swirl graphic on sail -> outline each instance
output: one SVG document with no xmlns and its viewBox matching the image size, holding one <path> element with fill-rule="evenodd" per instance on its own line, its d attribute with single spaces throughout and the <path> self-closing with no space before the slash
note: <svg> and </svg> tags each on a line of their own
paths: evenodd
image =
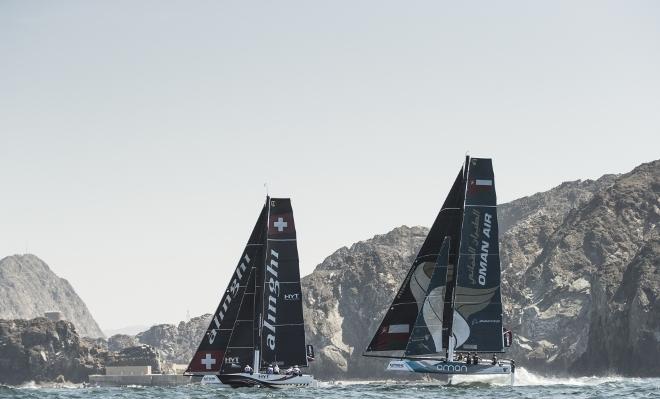
<svg viewBox="0 0 660 399">
<path fill-rule="evenodd" d="M 437 354 L 443 350 L 443 316 L 445 304 L 445 290 L 450 244 L 450 238 L 446 237 L 443 243 L 432 273 L 428 286 L 428 290 L 425 296 L 420 310 L 418 314 L 411 334 L 408 341 L 405 351 L 406 356 Z"/>
</svg>

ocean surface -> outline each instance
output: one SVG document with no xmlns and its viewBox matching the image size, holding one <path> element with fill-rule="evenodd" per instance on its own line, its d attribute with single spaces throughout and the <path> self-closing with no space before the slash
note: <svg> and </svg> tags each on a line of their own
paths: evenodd
<svg viewBox="0 0 660 399">
<path fill-rule="evenodd" d="M 348 381 L 322 382 L 320 388 L 294 388 L 286 390 L 278 390 L 263 388 L 248 388 L 236 389 L 194 385 L 171 387 L 143 387 L 139 386 L 118 388 L 85 387 L 78 385 L 47 385 L 39 386 L 32 383 L 17 387 L 0 386 L 0 398 L 40 398 L 49 398 L 74 399 L 80 398 L 119 399 L 161 398 L 166 399 L 221 399 L 225 398 L 240 399 L 278 398 L 307 399 L 341 399 L 345 398 L 364 399 L 409 398 L 431 399 L 446 398 L 496 398 L 500 399 L 521 398 L 660 398 L 660 378 L 587 377 L 575 378 L 547 378 L 534 375 L 520 368 L 516 374 L 515 386 L 511 386 L 508 378 L 498 377 L 487 378 L 469 377 L 454 378 L 451 385 L 425 382 L 367 381 Z"/>
</svg>

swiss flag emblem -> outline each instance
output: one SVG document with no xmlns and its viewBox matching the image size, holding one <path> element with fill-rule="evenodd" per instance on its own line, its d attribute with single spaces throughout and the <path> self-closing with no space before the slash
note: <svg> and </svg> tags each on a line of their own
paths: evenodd
<svg viewBox="0 0 660 399">
<path fill-rule="evenodd" d="M 269 224 L 269 235 L 286 234 L 290 234 L 295 232 L 295 227 L 292 213 L 284 213 L 282 214 L 271 214 Z"/>
<path fill-rule="evenodd" d="M 197 352 L 194 356 L 192 360 L 188 369 L 189 372 L 219 372 L 223 355 L 223 351 L 202 351 Z"/>
</svg>

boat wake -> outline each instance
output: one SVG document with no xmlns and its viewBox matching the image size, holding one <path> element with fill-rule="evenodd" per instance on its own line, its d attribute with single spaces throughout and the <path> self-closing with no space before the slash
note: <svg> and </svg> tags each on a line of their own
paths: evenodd
<svg viewBox="0 0 660 399">
<path fill-rule="evenodd" d="M 515 373 L 515 386 L 543 386 L 554 385 L 577 386 L 592 386 L 626 380 L 626 377 L 616 376 L 609 376 L 573 377 L 548 377 L 535 374 L 519 366 Z M 505 376 L 454 375 L 451 380 L 449 386 L 495 386 L 510 385 L 510 378 Z"/>
<path fill-rule="evenodd" d="M 487 387 L 510 386 L 510 377 L 507 375 L 453 375 L 449 383 L 422 381 L 413 381 L 405 382 L 393 380 L 380 380 L 376 381 L 362 380 L 340 380 L 328 382 L 322 382 L 321 387 L 328 388 L 340 386 L 372 385 L 393 386 L 399 385 L 406 386 L 428 386 L 461 387 Z M 539 375 L 531 372 L 521 367 L 516 368 L 514 385 L 522 387 L 527 386 L 533 387 L 538 386 L 595 386 L 603 384 L 630 381 L 630 378 L 618 376 L 566 377 L 551 377 Z"/>
</svg>

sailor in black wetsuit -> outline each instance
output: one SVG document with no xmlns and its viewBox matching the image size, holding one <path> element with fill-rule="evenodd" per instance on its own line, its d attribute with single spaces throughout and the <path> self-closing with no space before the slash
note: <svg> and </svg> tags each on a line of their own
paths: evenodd
<svg viewBox="0 0 660 399">
<path fill-rule="evenodd" d="M 466 357 L 466 363 L 467 365 L 471 365 L 472 362 L 471 355 L 468 353 Z"/>
</svg>

